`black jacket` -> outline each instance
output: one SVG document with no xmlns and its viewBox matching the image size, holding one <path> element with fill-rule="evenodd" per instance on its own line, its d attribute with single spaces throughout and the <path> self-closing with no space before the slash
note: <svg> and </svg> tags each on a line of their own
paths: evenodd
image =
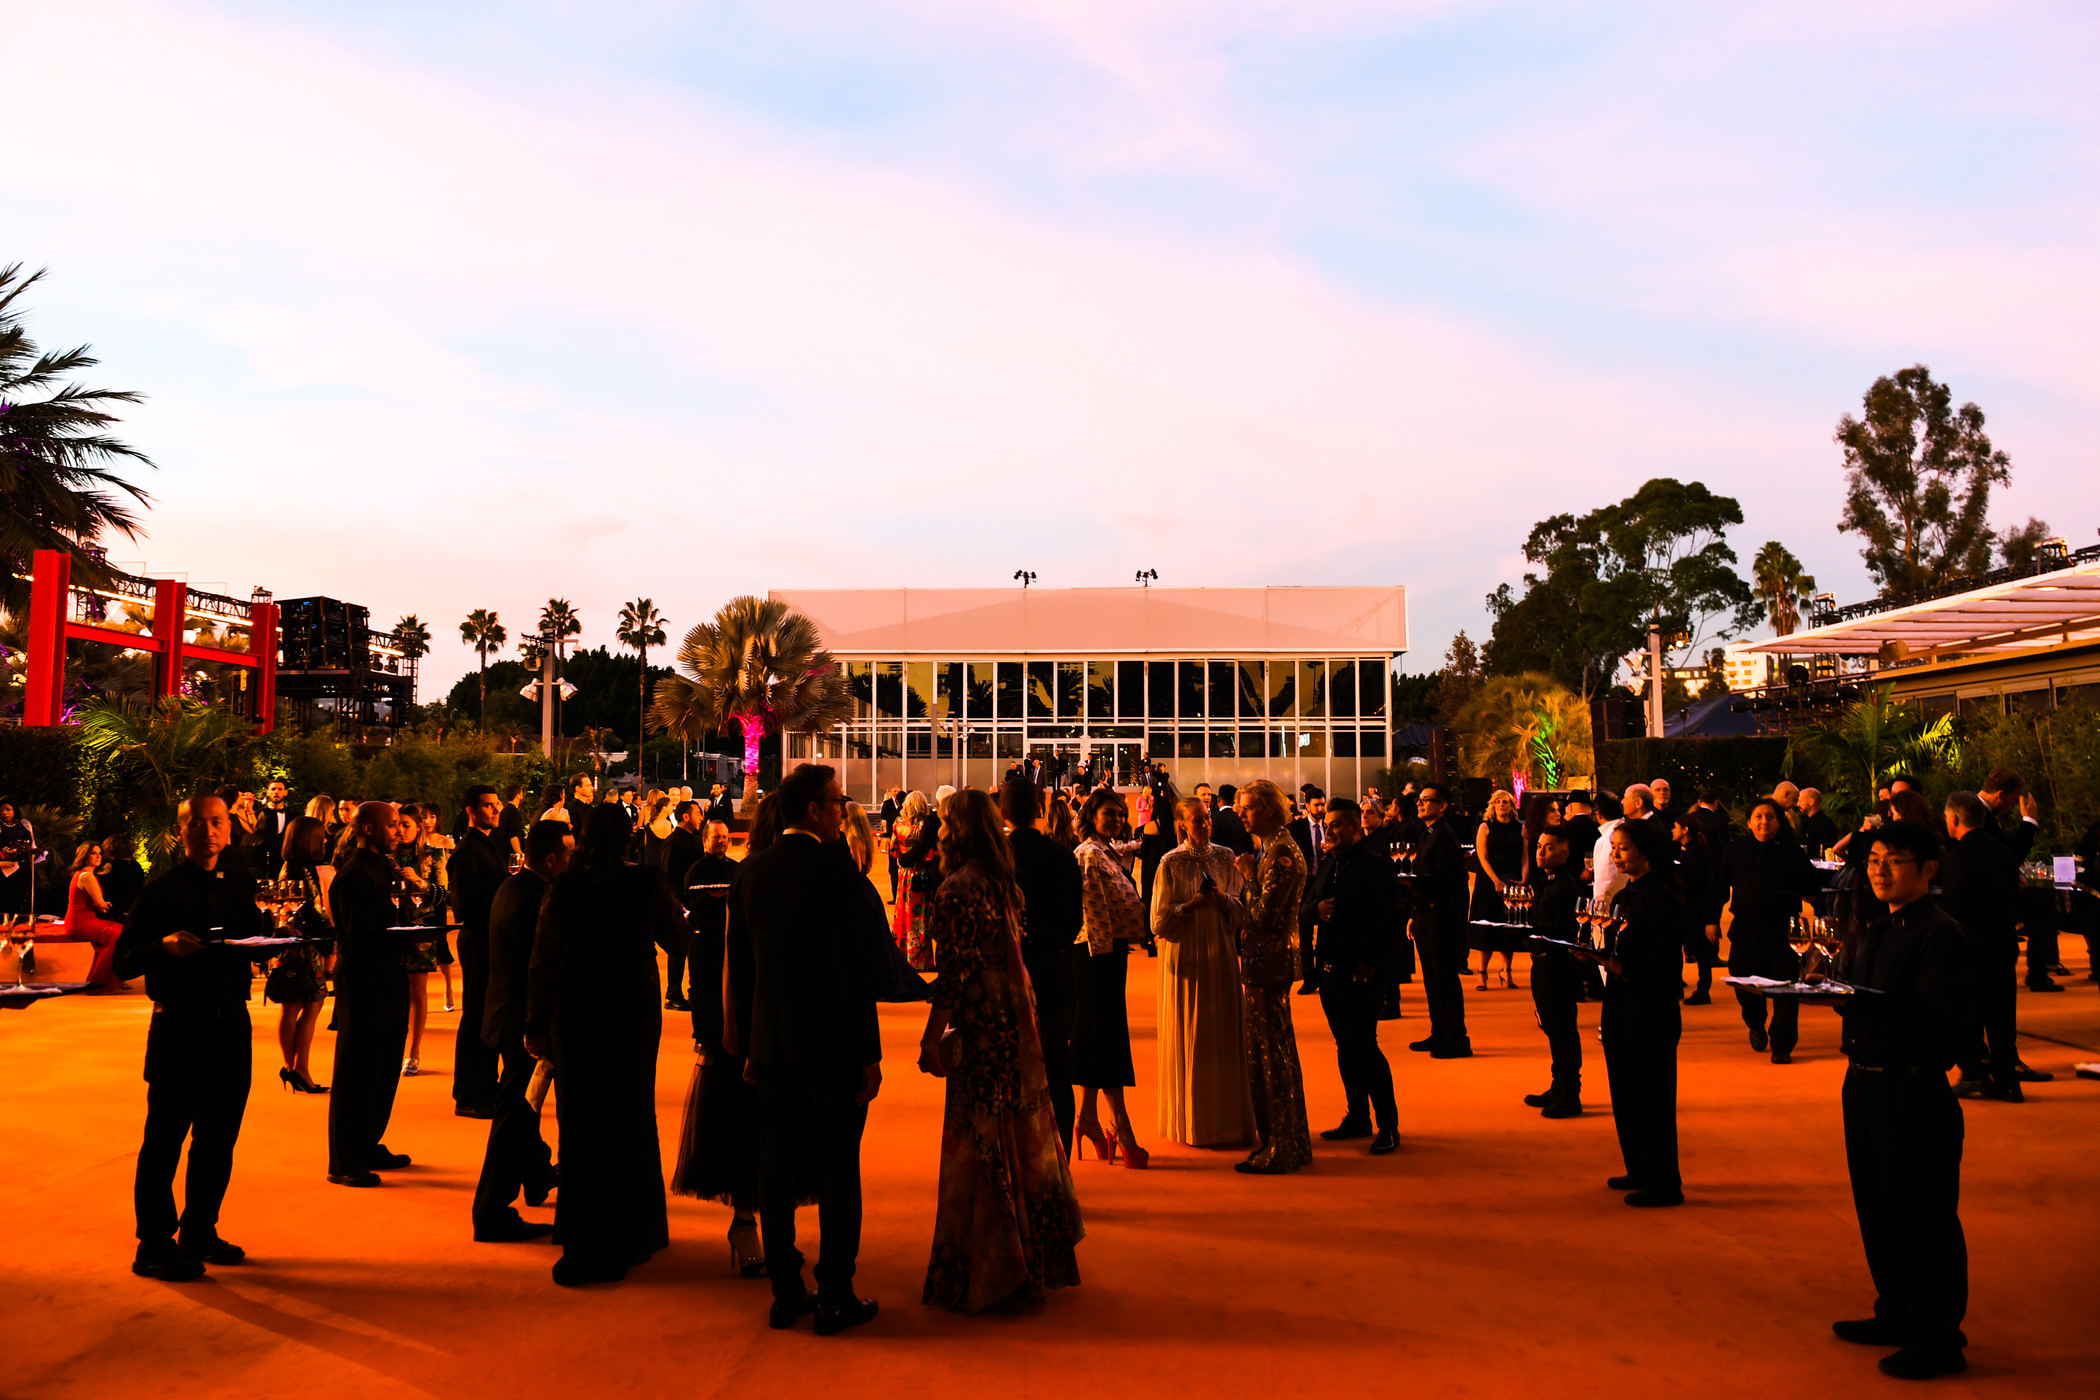
<svg viewBox="0 0 2100 1400">
<path fill-rule="evenodd" d="M 1620 998 L 1650 1006 L 1668 1005 L 1673 1015 L 1682 989 L 1684 905 L 1667 871 L 1655 870 L 1625 886 L 1613 900 L 1612 911 L 1626 921 L 1617 936 L 1616 955 L 1622 971 L 1611 975 L 1606 985 L 1606 998 Z"/>
<path fill-rule="evenodd" d="M 1960 925 L 1930 896 L 1875 921 L 1850 952 L 1846 976 L 1853 984 L 1879 989 L 1884 995 L 1848 997 L 1843 1004 L 1842 1049 L 1857 1063 L 1886 1070 L 1943 1074 L 1956 1063 L 1974 1032 L 1971 945 Z"/>
<path fill-rule="evenodd" d="M 1733 838 L 1733 831 L 1727 816 L 1717 809 L 1696 805 L 1688 814 L 1701 832 L 1717 869 L 1724 859 Z"/>
<path fill-rule="evenodd" d="M 1424 829 L 1415 862 L 1414 903 L 1419 912 L 1435 912 L 1450 918 L 1463 919 L 1467 908 L 1468 892 L 1466 856 L 1447 817 Z"/>
<path fill-rule="evenodd" d="M 660 854 L 660 868 L 675 882 L 682 901 L 686 893 L 683 887 L 685 875 L 702 856 L 704 843 L 702 835 L 683 826 L 674 826 L 670 836 L 665 839 Z"/>
<path fill-rule="evenodd" d="M 160 941 L 169 934 L 186 930 L 209 943 L 258 935 L 261 930 L 260 912 L 254 902 L 253 881 L 244 870 L 221 863 L 209 871 L 186 859 L 172 870 L 148 882 L 138 896 L 114 951 L 114 968 L 120 978 L 144 977 L 153 1002 L 176 1011 L 244 1011 L 253 969 L 245 950 L 209 946 L 183 958 L 165 952 Z"/>
<path fill-rule="evenodd" d="M 2019 867 L 2004 842 L 1993 833 L 1981 829 L 1968 832 L 1961 840 L 1947 846 L 1940 874 L 1944 908 L 1963 928 L 1974 945 L 2014 939 L 2021 888 Z"/>
<path fill-rule="evenodd" d="M 539 913 L 548 882 L 527 868 L 509 876 L 497 890 L 489 914 L 489 978 L 485 997 L 483 1022 L 478 1032 L 483 1043 L 494 1050 L 517 1044 L 525 1032 L 528 975 Z"/>
<path fill-rule="evenodd" d="M 388 859 L 361 848 L 352 848 L 329 889 L 329 909 L 336 932 L 338 986 L 403 976 L 401 955 L 406 945 L 385 931 L 405 921 L 393 899 L 394 866 Z"/>
<path fill-rule="evenodd" d="M 1320 921 L 1318 948 L 1320 959 L 1345 975 L 1361 964 L 1379 968 L 1391 960 L 1396 936 L 1396 880 L 1390 859 L 1360 841 L 1334 853 L 1317 878 L 1318 901 L 1333 900 L 1333 915 Z"/>
<path fill-rule="evenodd" d="M 1255 848 L 1251 836 L 1236 812 L 1221 806 L 1213 813 L 1212 826 L 1212 841 L 1237 854 L 1251 854 Z"/>
<path fill-rule="evenodd" d="M 2016 866 L 2024 864 L 2028 859 L 2036 838 L 2038 826 L 2020 815 L 2017 803 L 2009 802 L 2005 814 L 1992 812 L 1986 830 L 2000 840 L 2010 852 Z"/>
<path fill-rule="evenodd" d="M 826 845 L 795 831 L 741 863 L 731 894 L 731 942 L 749 939 L 755 972 L 748 1058 L 760 1065 L 820 1067 L 865 1066 L 880 1063 L 882 1049 L 869 961 L 859 935 L 864 927 L 860 876 L 843 844 Z"/>
<path fill-rule="evenodd" d="M 1068 963 L 1082 922 L 1080 869 L 1073 853 L 1032 826 L 1015 829 L 1011 837 L 1016 879 L 1025 903 L 1022 912 L 1024 958 L 1031 971 L 1059 958 Z"/>
<path fill-rule="evenodd" d="M 508 878 L 509 846 L 495 832 L 483 832 L 470 826 L 459 839 L 448 865 L 450 901 L 462 927 L 476 932 L 488 928 L 491 908 L 497 892 Z"/>
</svg>

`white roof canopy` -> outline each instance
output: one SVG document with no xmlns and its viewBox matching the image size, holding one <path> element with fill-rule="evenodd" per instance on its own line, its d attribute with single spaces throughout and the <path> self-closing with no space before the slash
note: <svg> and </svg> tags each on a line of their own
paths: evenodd
<svg viewBox="0 0 2100 1400">
<path fill-rule="evenodd" d="M 1929 660 L 1955 654 L 2017 654 L 2081 641 L 2100 641 L 2100 562 L 2083 564 L 1813 628 L 1751 644 L 1743 650 L 1757 653 L 1879 655 L 1885 660 Z"/>
</svg>

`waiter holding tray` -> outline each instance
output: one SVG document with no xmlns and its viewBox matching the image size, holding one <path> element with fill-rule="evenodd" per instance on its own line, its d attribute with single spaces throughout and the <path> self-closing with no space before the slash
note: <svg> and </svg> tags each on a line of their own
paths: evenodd
<svg viewBox="0 0 2100 1400">
<path fill-rule="evenodd" d="M 220 860 L 233 838 L 229 810 L 223 799 L 206 793 L 189 801 L 179 827 L 185 858 L 174 869 L 144 885 L 115 948 L 115 965 L 119 978 L 143 977 L 154 1006 L 146 1046 L 147 1116 L 133 1184 L 138 1243 L 133 1273 L 167 1281 L 195 1280 L 211 1265 L 239 1265 L 246 1252 L 219 1237 L 217 1226 L 250 1087 L 251 1045 L 247 1001 L 252 970 L 248 953 L 222 946 L 227 939 L 258 935 L 261 921 L 252 879 L 237 863 Z M 178 1219 L 172 1186 L 186 1136 L 190 1143 L 184 1207 Z"/>
<path fill-rule="evenodd" d="M 370 800 L 359 806 L 352 825 L 357 848 L 337 875 L 329 891 L 330 912 L 337 932 L 336 1005 L 337 1047 L 329 1113 L 329 1182 L 343 1186 L 372 1187 L 382 1184 L 377 1172 L 407 1167 L 411 1158 L 388 1150 L 381 1141 L 391 1115 L 409 1023 L 409 984 L 402 957 L 405 943 L 394 927 L 407 924 L 395 905 L 396 868 L 391 858 L 393 806 Z"/>
</svg>

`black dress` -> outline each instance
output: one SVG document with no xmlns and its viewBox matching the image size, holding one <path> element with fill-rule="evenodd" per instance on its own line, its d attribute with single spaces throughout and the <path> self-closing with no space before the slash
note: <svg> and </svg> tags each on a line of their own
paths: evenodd
<svg viewBox="0 0 2100 1400">
<path fill-rule="evenodd" d="M 1519 820 L 1497 821 L 1490 819 L 1483 822 L 1486 827 L 1489 865 L 1474 882 L 1469 909 L 1469 920 L 1473 925 L 1469 936 L 1470 946 L 1485 953 L 1515 952 L 1524 940 L 1512 930 L 1480 928 L 1480 921 L 1504 922 L 1509 918 L 1506 904 L 1497 888 L 1498 884 L 1512 886 L 1523 884 L 1524 850 L 1523 826 Z"/>
<path fill-rule="evenodd" d="M 757 1210 L 760 1112 L 755 1086 L 743 1080 L 744 1058 L 724 1050 L 723 976 L 726 965 L 739 1047 L 748 1041 L 755 967 L 748 937 L 728 938 L 726 893 L 692 892 L 692 884 L 728 884 L 737 866 L 726 856 L 704 855 L 683 874 L 692 929 L 687 961 L 692 977 L 691 1015 L 697 1063 L 688 1091 L 679 1152 L 671 1188 L 682 1195 L 725 1203 L 746 1211 Z"/>
<path fill-rule="evenodd" d="M 1607 977 L 1601 1022 L 1614 1120 L 1627 1174 L 1635 1188 L 1665 1197 L 1680 1194 L 1676 1114 L 1678 1045 L 1681 1035 L 1680 989 L 1684 908 L 1667 872 L 1653 871 L 1621 889 L 1611 908 L 1626 921 L 1616 943 L 1621 971 Z"/>
<path fill-rule="evenodd" d="M 591 1277 L 614 1276 L 668 1245 L 667 1210 L 655 1110 L 655 1069 L 663 1019 L 655 940 L 659 927 L 680 917 L 667 882 L 658 870 L 626 864 L 611 870 L 573 869 L 553 884 L 540 913 L 531 966 L 527 1034 L 552 1039 L 560 1131 L 560 1181 L 555 1238 L 564 1248 L 562 1265 Z"/>
<path fill-rule="evenodd" d="M 1748 836 L 1731 842 L 1722 867 L 1723 901 L 1731 907 L 1728 966 L 1732 975 L 1792 979 L 1799 974 L 1799 957 L 1787 943 L 1789 925 L 1815 887 L 1814 870 L 1803 850 L 1783 833 L 1766 842 Z M 1751 1029 L 1753 1044 L 1767 1035 L 1766 1008 L 1770 1007 L 1769 1047 L 1775 1055 L 1789 1055 L 1798 1040 L 1799 1001 L 1791 999 L 1771 1000 L 1739 986 L 1735 991 L 1745 1024 Z"/>
</svg>

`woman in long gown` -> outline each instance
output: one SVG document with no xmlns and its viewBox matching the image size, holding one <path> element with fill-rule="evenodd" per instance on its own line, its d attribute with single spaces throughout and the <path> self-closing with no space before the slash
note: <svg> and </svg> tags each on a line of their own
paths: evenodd
<svg viewBox="0 0 2100 1400">
<path fill-rule="evenodd" d="M 1492 793 L 1485 813 L 1477 829 L 1473 848 L 1481 870 L 1474 882 L 1468 917 L 1472 927 L 1471 946 L 1481 954 L 1479 990 L 1487 991 L 1490 965 L 1498 952 L 1504 958 L 1503 987 L 1513 987 L 1513 956 L 1520 939 L 1515 930 L 1482 928 L 1481 922 L 1508 923 L 1511 917 L 1500 889 L 1525 885 L 1530 878 L 1528 851 L 1514 795 L 1504 789 Z"/>
<path fill-rule="evenodd" d="M 1079 1284 L 1075 1247 L 1085 1231 L 1049 1097 L 1032 992 L 1018 940 L 1019 894 L 1009 845 L 989 796 L 967 788 L 950 798 L 943 816 L 940 856 L 945 877 L 931 909 L 939 960 L 934 998 L 922 1044 L 920 1068 L 946 1079 L 937 1215 L 923 1301 L 973 1313 L 1010 1301 L 1039 1303 L 1049 1289 Z M 944 1063 L 941 1042 L 951 1030 L 959 1052 Z"/>
<path fill-rule="evenodd" d="M 933 842 L 937 834 L 937 822 L 924 795 L 915 790 L 907 796 L 892 838 L 892 850 L 901 880 L 894 892 L 894 937 L 913 968 L 926 972 L 934 968 L 933 953 L 927 929 L 933 881 L 928 866 L 938 858 Z"/>
<path fill-rule="evenodd" d="M 98 876 L 103 848 L 99 843 L 89 842 L 78 846 L 70 877 L 68 902 L 63 927 L 66 933 L 84 938 L 95 949 L 86 981 L 96 990 L 119 985 L 113 971 L 115 945 L 123 926 L 106 918 L 110 905 L 103 895 Z"/>
<path fill-rule="evenodd" d="M 1237 864 L 1245 884 L 1246 924 L 1241 966 L 1245 992 L 1245 1029 L 1254 1120 L 1260 1147 L 1234 1170 L 1251 1174 L 1287 1174 L 1311 1162 L 1310 1134 L 1290 1003 L 1294 939 L 1308 870 L 1305 854 L 1287 831 L 1288 809 L 1283 793 L 1271 780 L 1257 779 L 1240 789 L 1235 806 L 1258 851 L 1238 857 Z"/>
<path fill-rule="evenodd" d="M 621 804 L 593 808 L 574 864 L 550 888 L 540 914 L 530 968 L 527 1021 L 528 1050 L 553 1058 L 560 1130 L 560 1183 L 554 1236 L 565 1252 L 552 1269 L 555 1283 L 570 1286 L 617 1280 L 668 1244 L 667 1209 L 655 1109 L 655 1068 L 663 1020 L 657 961 L 658 936 L 672 933 L 679 913 L 662 872 L 624 862 L 633 822 Z"/>
<path fill-rule="evenodd" d="M 1150 922 L 1161 949 L 1157 1013 L 1158 1131 L 1166 1139 L 1200 1147 L 1241 1146 L 1252 1142 L 1255 1130 L 1242 1025 L 1244 991 L 1234 939 L 1245 915 L 1239 899 L 1243 882 L 1229 849 L 1211 844 L 1211 817 L 1200 801 L 1186 798 L 1175 805 L 1173 823 L 1182 843 L 1162 857 L 1154 884 Z"/>
<path fill-rule="evenodd" d="M 1123 840 L 1129 828 L 1125 799 L 1111 788 L 1099 788 L 1084 803 L 1077 819 L 1082 841 L 1074 853 L 1081 872 L 1082 929 L 1074 947 L 1076 968 L 1071 1060 L 1073 1080 L 1084 1091 L 1075 1124 L 1075 1154 L 1082 1139 L 1092 1144 L 1100 1157 L 1110 1161 L 1118 1151 L 1130 1168 L 1145 1168 L 1150 1155 L 1137 1144 L 1122 1090 L 1135 1084 L 1127 1011 L 1127 961 L 1131 945 L 1142 940 L 1144 917 L 1140 896 L 1124 862 L 1136 846 Z M 1107 1097 L 1113 1117 L 1113 1138 L 1102 1134 L 1097 1099 Z"/>
</svg>

